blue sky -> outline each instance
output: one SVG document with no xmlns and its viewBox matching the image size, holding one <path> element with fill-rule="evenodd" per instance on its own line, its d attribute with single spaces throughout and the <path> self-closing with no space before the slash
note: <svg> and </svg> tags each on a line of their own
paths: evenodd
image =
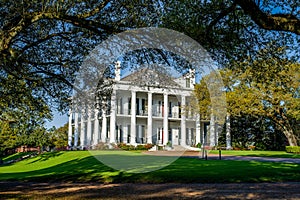
<svg viewBox="0 0 300 200">
<path fill-rule="evenodd" d="M 53 114 L 53 120 L 51 122 L 47 121 L 46 124 L 46 128 L 48 129 L 53 127 L 54 125 L 57 129 L 58 128 L 62 126 L 68 122 L 68 118 L 67 114 L 62 115 L 59 113 L 54 111 Z"/>
</svg>

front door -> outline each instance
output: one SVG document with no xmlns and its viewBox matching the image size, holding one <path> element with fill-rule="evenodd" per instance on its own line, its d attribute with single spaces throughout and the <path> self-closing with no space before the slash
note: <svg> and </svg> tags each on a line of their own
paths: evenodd
<svg viewBox="0 0 300 200">
<path fill-rule="evenodd" d="M 179 143 L 179 130 L 177 129 L 172 129 L 172 145 L 178 145 Z"/>
</svg>

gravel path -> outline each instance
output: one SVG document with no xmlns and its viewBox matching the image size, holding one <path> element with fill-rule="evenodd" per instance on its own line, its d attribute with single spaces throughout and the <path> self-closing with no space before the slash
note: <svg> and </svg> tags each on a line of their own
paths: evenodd
<svg viewBox="0 0 300 200">
<path fill-rule="evenodd" d="M 221 159 L 224 160 L 234 160 L 253 161 L 257 161 L 276 162 L 295 163 L 300 164 L 300 159 L 292 158 L 283 158 L 267 157 L 263 157 L 243 156 L 233 156 L 224 154 L 224 156 L 222 153 Z M 191 157 L 198 158 L 202 159 L 202 152 L 190 151 L 182 152 L 162 151 L 155 151 L 151 152 L 143 152 L 148 155 L 167 156 L 178 156 L 182 154 L 182 157 Z M 219 159 L 219 155 L 215 154 L 208 154 L 207 159 L 212 159 L 214 160 Z"/>
<path fill-rule="evenodd" d="M 85 183 L 37 183 L 31 182 L 27 183 L 9 182 L 0 182 L 0 199 L 122 199 L 126 200 L 137 199 L 143 200 L 144 199 L 296 199 L 300 199 L 300 183 L 290 182 L 292 183 L 250 183 L 218 184 L 175 184 L 171 183 L 165 184 L 111 184 Z"/>
</svg>

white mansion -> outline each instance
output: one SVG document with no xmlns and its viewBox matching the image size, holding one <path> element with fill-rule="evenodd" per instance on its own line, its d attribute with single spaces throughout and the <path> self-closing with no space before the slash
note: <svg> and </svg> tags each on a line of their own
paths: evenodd
<svg viewBox="0 0 300 200">
<path fill-rule="evenodd" d="M 111 97 L 107 110 L 92 109 L 86 108 L 81 112 L 70 110 L 69 119 L 69 127 L 68 144 L 70 147 L 91 148 L 100 142 L 109 143 L 124 143 L 133 145 L 150 143 L 158 145 L 166 145 L 168 144 L 186 146 L 185 147 L 201 144 L 206 140 L 206 144 L 213 146 L 217 145 L 217 132 L 213 129 L 209 128 L 209 121 L 199 121 L 199 115 L 193 113 L 192 109 L 188 109 L 190 104 L 195 82 L 195 72 L 192 70 L 180 77 L 170 79 L 168 84 L 155 83 L 155 77 L 159 76 L 165 79 L 162 74 L 145 68 L 121 78 L 120 62 L 117 62 L 115 68 L 115 78 Z M 150 72 L 152 74 L 151 78 L 152 84 L 142 86 L 137 84 L 136 80 L 145 79 Z M 214 134 L 208 134 L 213 130 Z"/>
</svg>

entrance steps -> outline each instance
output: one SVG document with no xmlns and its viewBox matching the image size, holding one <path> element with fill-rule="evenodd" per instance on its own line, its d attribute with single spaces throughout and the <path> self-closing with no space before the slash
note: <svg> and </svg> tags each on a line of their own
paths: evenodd
<svg viewBox="0 0 300 200">
<path fill-rule="evenodd" d="M 201 149 L 199 148 L 187 146 L 176 145 L 172 145 L 174 146 L 166 148 L 163 150 L 172 151 L 200 151 Z M 147 151 L 158 151 L 159 149 L 157 145 L 154 146 Z"/>
</svg>

